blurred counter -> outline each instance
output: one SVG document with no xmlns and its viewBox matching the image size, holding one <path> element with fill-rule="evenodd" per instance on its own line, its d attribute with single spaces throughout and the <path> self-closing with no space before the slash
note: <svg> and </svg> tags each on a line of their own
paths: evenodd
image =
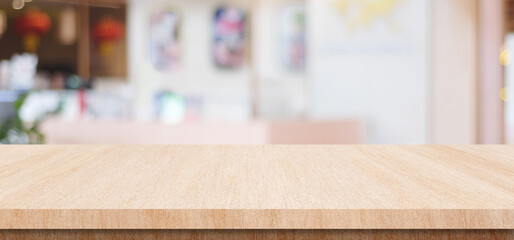
<svg viewBox="0 0 514 240">
<path fill-rule="evenodd" d="M 315 122 L 303 121 L 287 121 L 269 122 L 259 121 L 244 123 L 205 123 L 197 122 L 174 124 L 152 123 L 141 123 L 130 121 L 100 121 L 96 120 L 86 121 L 64 121 L 54 118 L 45 121 L 42 125 L 42 130 L 46 137 L 46 143 L 51 144 L 358 144 L 365 143 L 365 128 L 363 123 L 358 120 L 324 121 Z"/>
</svg>

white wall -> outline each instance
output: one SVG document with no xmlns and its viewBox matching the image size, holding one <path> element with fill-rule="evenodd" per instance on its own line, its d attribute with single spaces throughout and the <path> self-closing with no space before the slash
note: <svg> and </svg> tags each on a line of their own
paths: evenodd
<svg viewBox="0 0 514 240">
<path fill-rule="evenodd" d="M 334 9 L 333 0 L 309 0 L 307 5 L 309 22 L 309 65 L 308 74 L 309 80 L 308 89 L 309 115 L 314 118 L 331 118 L 360 117 L 367 121 L 369 132 L 368 138 L 370 143 L 425 143 L 429 142 L 428 116 L 429 43 L 428 36 L 430 24 L 430 15 L 429 0 L 403 0 L 392 17 L 395 26 L 383 21 L 372 23 L 370 27 L 361 27 L 356 32 L 352 32 L 345 23 L 343 16 Z"/>
<path fill-rule="evenodd" d="M 475 144 L 477 140 L 477 44 L 477 0 L 433 0 L 433 42 L 432 47 L 433 51 L 432 58 L 432 79 L 431 86 L 432 92 L 431 117 L 432 143 L 443 144 Z"/>
<path fill-rule="evenodd" d="M 196 0 L 192 1 L 170 0 L 129 0 L 128 18 L 129 48 L 129 79 L 136 89 L 138 94 L 136 106 L 137 111 L 136 118 L 141 119 L 152 119 L 154 95 L 156 90 L 163 89 L 172 90 L 181 94 L 203 96 L 210 99 L 203 102 L 205 114 L 223 119 L 224 117 L 233 118 L 235 113 L 237 120 L 244 120 L 250 117 L 249 89 L 250 75 L 248 65 L 236 71 L 219 70 L 215 67 L 212 55 L 212 27 L 215 8 L 225 3 L 233 3 L 248 8 L 249 1 Z M 170 73 L 164 73 L 157 70 L 150 63 L 148 54 L 149 44 L 149 29 L 150 17 L 153 12 L 160 11 L 170 9 L 182 15 L 182 25 L 180 35 L 180 40 L 182 55 L 182 66 L 180 70 Z M 218 106 L 208 106 L 214 104 L 226 105 L 227 102 L 235 104 L 225 110 Z M 217 114 L 222 115 L 224 111 L 231 116 L 213 116 Z M 210 111 L 215 108 L 218 111 Z"/>
<path fill-rule="evenodd" d="M 255 68 L 255 76 L 259 82 L 258 88 L 259 116 L 267 119 L 280 118 L 278 119 L 302 117 L 305 112 L 305 71 L 293 71 L 284 67 L 280 57 L 281 48 L 280 21 L 280 15 L 286 6 L 291 5 L 304 6 L 305 1 L 301 0 L 254 0 L 253 19 L 253 61 Z"/>
<path fill-rule="evenodd" d="M 499 97 L 499 93 L 504 86 L 504 68 L 500 63 L 499 58 L 500 50 L 504 47 L 505 39 L 505 33 L 506 5 L 504 0 L 478 0 L 478 87 L 478 111 L 479 115 L 478 124 L 478 142 L 481 144 L 500 144 L 504 143 L 504 105 L 502 101 Z"/>
<path fill-rule="evenodd" d="M 231 1 L 244 7 L 253 6 L 251 39 L 253 47 L 251 58 L 254 68 L 246 67 L 234 73 L 216 69 L 210 56 L 212 40 L 211 32 L 212 16 L 215 7 L 226 1 L 218 0 L 152 0 L 148 1 L 130 0 L 129 9 L 129 77 L 139 95 L 137 105 L 139 119 L 151 119 L 153 94 L 157 89 L 170 89 L 183 94 L 197 94 L 237 104 L 223 108 L 213 100 L 214 106 L 205 106 L 207 112 L 221 115 L 239 108 L 240 120 L 248 120 L 250 115 L 251 79 L 259 79 L 259 113 L 266 118 L 283 118 L 300 116 L 306 104 L 308 117 L 316 119 L 360 118 L 366 121 L 369 143 L 473 143 L 476 135 L 476 85 L 474 68 L 476 39 L 474 21 L 475 5 L 466 0 L 402 0 L 391 16 L 391 22 L 380 19 L 367 26 L 360 26 L 352 31 L 343 17 L 356 13 L 347 14 L 336 11 L 334 4 L 338 0 L 307 0 L 308 44 L 307 70 L 306 74 L 289 72 L 280 67 L 278 25 L 279 9 L 285 4 L 301 0 L 287 0 Z M 148 43 L 148 25 L 151 12 L 167 8 L 177 11 L 184 17 L 181 35 L 183 57 L 183 68 L 179 71 L 169 74 L 158 72 L 151 66 L 147 55 Z"/>
</svg>

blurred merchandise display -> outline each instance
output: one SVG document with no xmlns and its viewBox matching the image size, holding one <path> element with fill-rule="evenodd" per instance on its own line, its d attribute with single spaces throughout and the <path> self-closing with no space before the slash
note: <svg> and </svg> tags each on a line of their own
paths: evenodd
<svg viewBox="0 0 514 240">
<path fill-rule="evenodd" d="M 68 89 L 78 89 L 89 88 L 85 85 L 88 84 L 84 82 L 82 78 L 81 78 L 77 75 L 71 75 L 67 77 L 65 83 L 65 88 Z"/>
<path fill-rule="evenodd" d="M 38 67 L 38 56 L 34 54 L 26 54 L 15 54 L 10 61 L 6 60 L 0 61 L 0 89 L 9 90 L 19 90 L 23 91 L 38 90 L 45 90 L 52 89 L 56 90 L 69 89 L 79 89 L 84 88 L 88 89 L 92 87 L 90 81 L 85 81 L 77 75 L 71 74 L 65 69 L 59 69 L 51 71 L 45 70 L 37 71 Z"/>
<path fill-rule="evenodd" d="M 34 85 L 34 75 L 35 77 L 38 61 L 38 57 L 33 54 L 17 54 L 12 57 L 11 63 L 10 78 L 9 84 L 10 82 L 10 89 L 15 90 L 31 90 Z"/>
<path fill-rule="evenodd" d="M 34 84 L 32 90 L 39 90 L 46 89 L 50 89 L 51 85 L 51 83 L 49 80 L 49 76 L 47 72 L 41 72 L 37 71 L 34 77 Z"/>
<path fill-rule="evenodd" d="M 55 115 L 63 120 L 72 121 L 83 119 L 116 120 L 129 119 L 132 113 L 132 100 L 129 93 L 125 91 L 93 90 L 83 90 L 66 90 L 58 91 L 50 90 L 30 92 L 23 107 L 20 112 L 21 119 L 26 122 L 32 122 L 50 113 L 54 113 L 57 108 L 60 111 Z"/>
<path fill-rule="evenodd" d="M 214 57 L 216 65 L 221 68 L 237 68 L 243 66 L 246 41 L 246 15 L 243 9 L 235 7 L 220 7 L 215 11 L 214 26 Z"/>
<path fill-rule="evenodd" d="M 282 9 L 280 18 L 281 36 L 281 55 L 282 61 L 287 69 L 302 70 L 305 65 L 306 43 L 306 17 L 304 4 L 296 3 L 292 3 L 287 5 Z"/>
<path fill-rule="evenodd" d="M 200 9 L 194 4 L 176 2 L 152 3 L 152 7 L 133 9 L 135 2 L 129 1 L 118 4 L 98 5 L 78 1 L 71 3 L 64 1 L 32 1 L 25 6 L 17 8 L 0 1 L 0 33 L 4 32 L 0 39 L 0 89 L 8 91 L 31 91 L 35 96 L 45 98 L 40 104 L 50 104 L 51 94 L 63 105 L 58 117 L 72 121 L 84 119 L 132 119 L 173 123 L 188 121 L 223 121 L 236 122 L 252 120 L 252 93 L 254 86 L 249 86 L 258 67 L 250 58 L 250 48 L 254 48 L 249 34 L 251 26 L 248 18 L 253 10 L 250 4 L 234 2 L 226 5 L 207 4 Z M 273 50 L 280 49 L 269 54 L 277 68 L 303 69 L 305 62 L 305 10 L 303 4 L 296 3 L 286 5 L 276 4 L 276 13 L 281 13 L 280 18 L 273 18 L 277 32 L 269 37 Z M 111 80 L 117 82 L 117 86 L 132 88 L 132 92 L 109 86 L 104 88 L 98 87 Z M 300 74 L 287 72 L 283 76 L 299 78 Z M 32 107 L 27 116 L 44 107 Z M 34 97 L 29 97 L 30 106 L 38 106 L 33 103 Z M 281 115 L 289 105 L 279 108 Z M 274 109 L 280 104 L 273 100 Z"/>
<path fill-rule="evenodd" d="M 23 37 L 23 44 L 25 51 L 31 53 L 35 53 L 40 43 L 41 37 L 46 34 L 50 31 L 52 25 L 50 17 L 45 13 L 39 10 L 34 8 L 26 11 L 19 16 L 18 17 L 15 22 L 15 29 L 18 34 Z"/>
<path fill-rule="evenodd" d="M 97 90 L 95 91 L 89 91 L 85 94 L 87 95 L 86 102 L 87 108 L 86 113 L 88 118 L 111 120 L 128 119 L 131 117 L 133 104 L 130 92 L 124 91 L 102 90 Z"/>
<path fill-rule="evenodd" d="M 180 18 L 174 11 L 161 11 L 152 14 L 150 26 L 150 59 L 155 68 L 161 71 L 170 71 L 178 68 L 180 61 L 180 47 L 179 40 Z"/>
<path fill-rule="evenodd" d="M 52 74 L 50 88 L 53 89 L 64 89 L 65 87 L 65 78 L 63 74 L 59 72 Z"/>
</svg>

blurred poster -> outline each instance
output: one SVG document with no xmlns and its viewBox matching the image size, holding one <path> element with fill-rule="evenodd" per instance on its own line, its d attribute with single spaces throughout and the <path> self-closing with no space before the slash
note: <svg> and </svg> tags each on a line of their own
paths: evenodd
<svg viewBox="0 0 514 240">
<path fill-rule="evenodd" d="M 305 5 L 297 3 L 293 3 L 284 7 L 280 15 L 281 37 L 281 55 L 282 61 L 286 68 L 290 69 L 299 70 L 303 69 L 305 65 L 306 37 L 306 24 Z"/>
<path fill-rule="evenodd" d="M 415 15 L 416 7 L 424 1 L 408 0 L 324 0 L 322 5 L 317 9 L 322 16 L 323 24 L 331 27 L 323 28 L 324 32 L 321 38 L 324 39 L 324 51 L 331 54 L 338 53 L 380 53 L 403 52 L 410 51 L 412 47 L 411 42 L 414 37 L 413 33 L 417 31 L 423 23 L 412 20 L 417 18 Z"/>
<path fill-rule="evenodd" d="M 215 11 L 214 28 L 214 59 L 217 66 L 221 68 L 238 68 L 242 66 L 244 62 L 244 51 L 246 38 L 245 37 L 245 11 L 236 7 L 220 7 Z"/>
<path fill-rule="evenodd" d="M 180 21 L 179 17 L 175 12 L 169 11 L 155 12 L 151 17 L 150 36 L 150 55 L 151 61 L 155 68 L 162 71 L 170 71 L 178 68 L 180 61 L 180 53 L 178 36 Z"/>
</svg>

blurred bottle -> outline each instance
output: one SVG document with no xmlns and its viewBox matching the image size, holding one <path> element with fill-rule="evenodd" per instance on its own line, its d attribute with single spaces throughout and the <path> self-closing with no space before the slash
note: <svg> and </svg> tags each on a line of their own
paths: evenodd
<svg viewBox="0 0 514 240">
<path fill-rule="evenodd" d="M 34 75 L 35 77 L 38 61 L 38 57 L 33 54 L 15 54 L 12 58 L 10 66 L 10 88 L 14 90 L 24 90 L 24 91 L 33 89 L 34 83 Z"/>
<path fill-rule="evenodd" d="M 0 61 L 0 89 L 8 89 L 9 85 L 10 69 L 10 62 L 6 60 L 2 60 L 4 61 Z"/>
</svg>

